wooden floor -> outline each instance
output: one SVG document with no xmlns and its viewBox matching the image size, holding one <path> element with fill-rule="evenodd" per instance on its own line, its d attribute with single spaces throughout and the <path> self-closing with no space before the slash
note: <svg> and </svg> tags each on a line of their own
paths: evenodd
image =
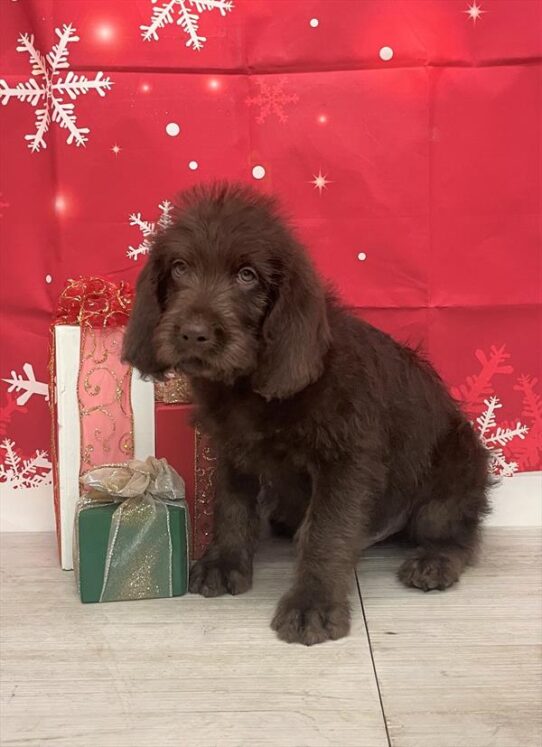
<svg viewBox="0 0 542 747">
<path fill-rule="evenodd" d="M 400 586 L 393 575 L 404 550 L 383 545 L 366 552 L 358 570 L 358 588 L 352 597 L 353 625 L 350 638 L 311 648 L 282 644 L 267 626 L 277 599 L 288 586 L 292 565 L 291 548 L 277 541 L 266 544 L 257 560 L 254 591 L 241 597 L 206 600 L 192 596 L 171 600 L 82 605 L 75 594 L 73 574 L 58 570 L 53 537 L 47 534 L 11 534 L 2 536 L 1 631 L 2 685 L 0 707 L 0 744 L 6 747 L 61 745 L 65 747 L 287 747 L 540 747 L 542 741 L 540 706 L 542 702 L 542 537 L 538 529 L 488 529 L 482 559 L 453 590 L 426 594 Z"/>
</svg>

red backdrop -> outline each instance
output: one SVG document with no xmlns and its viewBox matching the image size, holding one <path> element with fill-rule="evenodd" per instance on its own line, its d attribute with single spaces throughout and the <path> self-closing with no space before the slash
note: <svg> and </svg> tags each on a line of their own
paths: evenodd
<svg viewBox="0 0 542 747">
<path fill-rule="evenodd" d="M 427 353 L 471 415 L 487 444 L 501 448 L 495 468 L 503 474 L 540 468 L 542 452 L 542 404 L 539 396 L 541 299 L 540 256 L 540 72 L 541 4 L 535 0 L 434 1 L 262 0 L 2 0 L 0 97 L 2 122 L 0 205 L 2 240 L 2 302 L 5 315 L 0 376 L 0 479 L 19 489 L 48 481 L 49 413 L 46 397 L 49 319 L 65 280 L 85 273 L 133 281 L 145 261 L 146 238 L 158 218 L 167 222 L 168 202 L 179 189 L 216 177 L 247 181 L 281 197 L 322 273 L 334 281 L 345 300 L 371 321 L 404 340 L 424 343 Z"/>
</svg>

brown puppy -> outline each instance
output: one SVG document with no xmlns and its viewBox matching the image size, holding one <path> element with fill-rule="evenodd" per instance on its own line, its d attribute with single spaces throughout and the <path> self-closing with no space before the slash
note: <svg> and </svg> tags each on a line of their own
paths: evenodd
<svg viewBox="0 0 542 747">
<path fill-rule="evenodd" d="M 173 225 L 156 236 L 150 258 L 139 279 L 135 306 L 124 341 L 124 358 L 146 375 L 160 378 L 170 368 L 189 374 L 198 406 L 198 419 L 214 440 L 219 459 L 214 543 L 192 570 L 190 590 L 208 596 L 249 590 L 258 528 L 257 497 L 261 492 L 273 502 L 272 523 L 277 530 L 298 536 L 298 558 L 294 585 L 279 603 L 272 625 L 284 641 L 313 644 L 347 635 L 350 622 L 348 597 L 361 548 L 402 528 L 417 546 L 398 571 L 401 582 L 424 590 L 443 589 L 454 583 L 475 553 L 481 518 L 488 512 L 488 455 L 429 363 L 381 332 L 351 315 L 322 284 L 306 254 L 278 214 L 272 201 L 244 187 L 221 185 L 191 191 L 180 199 Z"/>
</svg>

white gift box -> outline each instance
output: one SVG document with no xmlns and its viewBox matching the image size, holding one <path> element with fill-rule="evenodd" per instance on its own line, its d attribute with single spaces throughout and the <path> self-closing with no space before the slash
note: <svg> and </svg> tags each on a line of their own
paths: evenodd
<svg viewBox="0 0 542 747">
<path fill-rule="evenodd" d="M 59 324 L 54 327 L 54 359 L 55 373 L 54 378 L 53 437 L 56 442 L 56 463 L 54 471 L 55 489 L 55 506 L 61 565 L 64 570 L 73 570 L 72 542 L 75 508 L 80 492 L 79 480 L 81 471 L 81 426 L 78 396 L 78 380 L 80 368 L 81 326 Z M 144 381 L 134 368 L 131 378 L 130 395 L 133 419 L 134 458 L 144 461 L 148 456 L 155 456 L 154 384 L 150 381 Z"/>
</svg>

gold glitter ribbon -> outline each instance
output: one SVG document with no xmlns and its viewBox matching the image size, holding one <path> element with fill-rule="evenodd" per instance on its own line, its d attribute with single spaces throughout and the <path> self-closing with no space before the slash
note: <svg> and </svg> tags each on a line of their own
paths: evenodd
<svg viewBox="0 0 542 747">
<path fill-rule="evenodd" d="M 172 542 L 169 521 L 168 505 L 186 505 L 184 480 L 168 465 L 165 459 L 148 458 L 145 462 L 133 460 L 123 464 L 105 465 L 91 469 L 81 476 L 81 482 L 87 492 L 83 494 L 77 506 L 74 536 L 74 558 L 76 574 L 79 584 L 79 512 L 104 504 L 120 503 L 113 514 L 109 535 L 103 583 L 100 601 L 109 601 L 172 596 Z M 187 532 L 189 524 L 187 515 Z"/>
</svg>

